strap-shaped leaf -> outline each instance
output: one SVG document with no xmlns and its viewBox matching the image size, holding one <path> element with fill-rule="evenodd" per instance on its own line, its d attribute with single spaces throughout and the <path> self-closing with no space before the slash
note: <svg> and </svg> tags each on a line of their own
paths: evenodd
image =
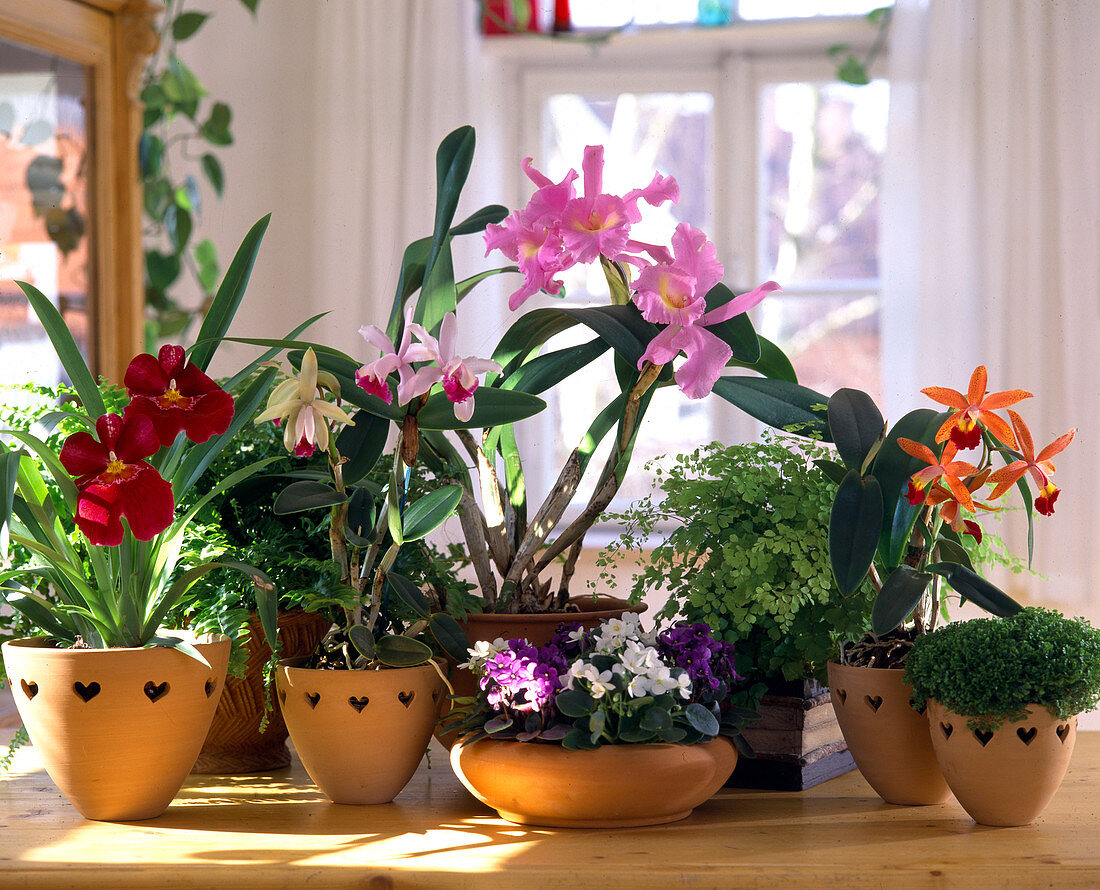
<svg viewBox="0 0 1100 890">
<path fill-rule="evenodd" d="M 773 342 L 757 334 L 757 340 L 760 351 L 760 357 L 754 362 L 740 362 L 734 357 L 727 363 L 727 367 L 741 367 L 755 371 L 765 377 L 780 380 L 784 380 L 794 384 L 798 383 L 797 375 L 787 355 Z"/>
<path fill-rule="evenodd" d="M 446 654 L 460 662 L 465 661 L 469 656 L 470 641 L 460 625 L 452 616 L 445 612 L 437 612 L 432 614 L 429 620 L 429 627 L 440 646 Z"/>
<path fill-rule="evenodd" d="M 576 325 L 579 321 L 562 313 L 556 308 L 548 307 L 533 310 L 526 313 L 513 323 L 498 344 L 491 357 L 503 367 L 501 377 L 505 378 L 532 355 L 536 354 L 550 338 Z"/>
<path fill-rule="evenodd" d="M 258 568 L 235 560 L 222 558 L 218 560 L 201 564 L 190 569 L 181 575 L 155 600 L 147 604 L 144 631 L 151 638 L 158 631 L 165 616 L 180 600 L 190 587 L 201 577 L 218 568 L 229 568 L 246 574 L 261 586 L 274 590 L 274 584 L 266 574 Z M 263 624 L 263 628 L 274 651 L 276 643 L 276 631 L 273 624 Z"/>
<path fill-rule="evenodd" d="M 426 237 L 410 243 L 403 253 L 398 282 L 386 330 L 387 335 L 392 341 L 397 342 L 403 319 L 404 305 L 408 298 L 420 288 L 424 280 L 428 256 L 431 250 L 432 238 Z"/>
<path fill-rule="evenodd" d="M 883 436 L 885 423 L 877 406 L 867 393 L 849 388 L 843 388 L 836 391 L 829 399 L 827 416 L 831 436 L 841 458 L 849 470 L 861 470 L 867 456 Z"/>
<path fill-rule="evenodd" d="M 825 476 L 838 485 L 843 481 L 848 471 L 843 465 L 835 461 L 824 459 L 814 459 L 813 464 L 824 473 Z"/>
<path fill-rule="evenodd" d="M 761 347 L 751 321 L 746 313 L 742 313 L 722 323 L 710 325 L 707 329 L 728 344 L 733 351 L 733 359 L 740 363 L 754 364 L 761 359 Z M 707 312 L 731 302 L 736 296 L 728 286 L 719 281 L 706 295 L 705 299 Z"/>
<path fill-rule="evenodd" d="M 280 341 L 274 341 L 280 345 L 273 345 L 250 362 L 243 368 L 231 377 L 224 381 L 223 388 L 231 392 L 253 373 L 257 368 L 265 363 L 274 359 L 284 348 L 289 348 L 281 344 L 300 343 L 298 337 L 319 320 L 329 314 L 328 311 L 314 315 L 293 329 Z M 225 338 L 234 342 L 242 342 L 240 338 Z"/>
<path fill-rule="evenodd" d="M 70 510 L 75 511 L 78 493 L 73 479 L 65 469 L 53 449 L 35 436 L 20 430 L 3 430 L 4 434 L 17 440 L 32 450 L 43 463 L 60 490 L 63 497 Z"/>
<path fill-rule="evenodd" d="M 451 239 L 448 235 L 443 240 L 427 273 L 414 313 L 414 321 L 420 323 L 429 331 L 434 331 L 447 313 L 454 312 L 457 307 L 457 291 L 454 273 Z"/>
<path fill-rule="evenodd" d="M 0 586 L 0 590 L 7 594 L 5 598 L 7 603 L 26 617 L 33 626 L 60 640 L 73 641 L 76 635 L 74 628 L 63 623 L 69 617 L 62 612 L 54 612 L 45 600 L 23 592 L 16 592 L 13 588 Z M 0 585 L 14 573 L 10 572 L 0 576 Z"/>
<path fill-rule="evenodd" d="M 872 609 L 872 628 L 875 635 L 883 636 L 896 628 L 915 610 L 934 575 L 918 571 L 907 565 L 902 565 L 895 569 L 885 580 Z"/>
<path fill-rule="evenodd" d="M 15 496 L 15 491 L 19 476 L 19 466 L 22 455 L 16 451 L 3 451 L 0 455 L 0 559 L 7 560 L 11 530 L 10 526 Z M 0 443 L 0 450 L 4 447 Z"/>
<path fill-rule="evenodd" d="M 478 284 L 490 277 L 500 274 L 510 272 L 519 272 L 518 267 L 514 266 L 509 266 L 500 268 L 487 270 L 469 277 L 456 283 L 456 301 L 460 303 Z"/>
<path fill-rule="evenodd" d="M 939 551 L 941 561 L 958 563 L 974 571 L 974 565 L 969 553 L 962 544 L 957 534 L 949 527 L 944 526 L 940 532 L 940 536 L 935 543 Z"/>
<path fill-rule="evenodd" d="M 460 196 L 471 168 L 476 141 L 475 132 L 472 126 L 461 126 L 450 133 L 441 141 L 436 154 L 436 165 L 437 189 L 434 227 L 431 252 L 427 264 L 430 270 L 434 256 L 442 246 L 452 224 Z"/>
<path fill-rule="evenodd" d="M 344 427 L 336 438 L 336 447 L 341 456 L 347 458 L 347 462 L 342 465 L 342 474 L 345 485 L 353 485 L 368 474 L 374 467 L 385 449 L 387 438 L 391 427 L 388 419 L 360 409 L 353 416 L 354 425 Z"/>
<path fill-rule="evenodd" d="M 614 305 L 585 308 L 562 308 L 557 311 L 584 324 L 606 341 L 620 355 L 633 366 L 637 365 L 650 341 L 659 333 L 659 328 L 644 319 L 635 305 L 631 303 L 626 305 Z"/>
<path fill-rule="evenodd" d="M 15 282 L 22 290 L 44 329 L 55 351 L 86 411 L 93 420 L 98 419 L 106 410 L 99 388 L 66 323 L 58 310 L 48 298 L 32 285 L 21 281 Z"/>
<path fill-rule="evenodd" d="M 545 391 L 585 367 L 608 350 L 609 344 L 601 338 L 595 338 L 587 343 L 577 346 L 573 346 L 535 357 L 520 367 L 500 384 L 501 388 L 526 392 L 537 395 Z"/>
<path fill-rule="evenodd" d="M 211 666 L 208 661 L 196 648 L 186 641 L 178 637 L 167 635 L 155 636 L 148 640 L 145 645 L 152 647 L 155 646 L 173 649 L 182 653 L 198 661 L 209 669 Z"/>
<path fill-rule="evenodd" d="M 826 418 L 827 398 L 813 390 L 785 380 L 739 376 L 724 376 L 717 380 L 712 391 L 751 416 L 774 428 L 810 437 L 817 437 L 824 441 L 831 441 Z"/>
<path fill-rule="evenodd" d="M 275 514 L 284 515 L 315 509 L 328 508 L 343 503 L 348 499 L 347 495 L 322 482 L 304 480 L 292 483 L 277 496 L 273 508 Z"/>
<path fill-rule="evenodd" d="M 838 488 L 831 512 L 829 534 L 830 562 L 837 585 L 842 594 L 847 595 L 856 590 L 867 574 L 876 552 L 882 519 L 882 496 L 878 481 L 873 477 L 861 477 L 854 469 L 848 473 Z"/>
<path fill-rule="evenodd" d="M 232 261 L 204 318 L 198 334 L 196 346 L 191 350 L 190 359 L 196 366 L 205 371 L 213 357 L 218 341 L 225 336 L 242 300 L 264 235 L 270 222 L 270 213 L 258 221 L 245 236 Z"/>
<path fill-rule="evenodd" d="M 418 414 L 417 419 L 419 427 L 425 430 L 448 430 L 474 428 L 486 428 L 515 422 L 537 414 L 545 408 L 546 404 L 541 398 L 524 392 L 486 387 L 479 387 L 474 396 L 474 411 L 469 421 L 461 421 L 454 415 L 454 405 L 443 392 L 432 394 Z"/>
<path fill-rule="evenodd" d="M 452 515 L 461 499 L 462 489 L 460 485 L 448 485 L 427 493 L 405 509 L 402 521 L 402 536 L 405 542 L 422 538 L 436 529 Z"/>
<path fill-rule="evenodd" d="M 393 572 L 387 572 L 386 577 L 386 582 L 395 595 L 410 609 L 416 614 L 423 618 L 429 617 L 431 610 L 430 604 L 418 585 L 406 576 Z"/>
<path fill-rule="evenodd" d="M 952 563 L 936 563 L 927 567 L 928 571 L 937 573 L 944 577 L 948 582 L 964 599 L 972 602 L 994 615 L 1000 617 L 1006 617 L 1021 611 L 1022 606 L 998 587 L 963 565 Z"/>
<path fill-rule="evenodd" d="M 509 214 L 508 208 L 502 205 L 492 204 L 483 207 L 452 227 L 449 233 L 452 237 L 482 232 L 489 224 L 500 224 Z"/>
<path fill-rule="evenodd" d="M 398 635 L 387 635 L 376 641 L 375 646 L 375 659 L 385 665 L 391 667 L 411 667 L 426 663 L 431 659 L 432 651 L 428 645 L 418 640 Z"/>
</svg>

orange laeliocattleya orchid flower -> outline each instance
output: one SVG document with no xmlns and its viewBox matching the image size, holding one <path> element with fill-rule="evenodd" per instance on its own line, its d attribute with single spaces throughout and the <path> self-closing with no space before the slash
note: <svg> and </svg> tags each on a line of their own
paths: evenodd
<svg viewBox="0 0 1100 890">
<path fill-rule="evenodd" d="M 1060 492 L 1050 479 L 1056 469 L 1051 459 L 1065 449 L 1073 440 L 1076 430 L 1072 429 L 1049 444 L 1036 455 L 1033 438 L 1027 425 L 1016 412 L 1008 410 L 1017 439 L 1022 459 L 1014 461 L 991 474 L 988 480 L 996 485 L 990 495 L 991 499 L 1000 497 L 1025 474 L 1029 471 L 1040 493 L 1035 500 L 1035 507 L 1042 515 L 1053 515 L 1054 505 Z"/>
<path fill-rule="evenodd" d="M 950 491 L 938 483 L 934 483 L 928 491 L 927 502 L 930 506 L 941 506 L 939 515 L 957 534 L 970 534 L 978 544 L 982 542 L 982 531 L 977 522 L 963 518 L 961 511 L 962 506 Z M 964 481 L 966 488 L 973 495 L 987 480 L 990 471 L 986 469 Z M 999 508 L 973 499 L 973 504 L 975 508 L 992 512 Z"/>
<path fill-rule="evenodd" d="M 1001 442 L 1011 448 L 1018 447 L 1009 425 L 993 410 L 1005 408 L 1031 396 L 1030 392 L 1018 389 L 987 394 L 987 368 L 983 365 L 976 368 L 971 377 L 966 396 L 953 389 L 942 387 L 928 387 L 921 390 L 924 395 L 941 404 L 957 409 L 940 428 L 935 437 L 937 443 L 951 440 L 959 449 L 970 449 L 978 446 L 981 441 L 981 432 L 978 425 L 982 424 Z"/>
<path fill-rule="evenodd" d="M 926 462 L 928 466 L 914 473 L 910 479 L 906 496 L 910 504 L 916 505 L 924 502 L 927 496 L 926 489 L 931 483 L 941 480 L 955 499 L 969 510 L 974 512 L 974 506 L 970 491 L 962 480 L 977 474 L 977 467 L 967 462 L 954 460 L 957 450 L 953 442 L 948 442 L 939 457 L 929 448 L 921 443 L 902 437 L 897 440 L 899 447 L 908 454 Z"/>
</svg>

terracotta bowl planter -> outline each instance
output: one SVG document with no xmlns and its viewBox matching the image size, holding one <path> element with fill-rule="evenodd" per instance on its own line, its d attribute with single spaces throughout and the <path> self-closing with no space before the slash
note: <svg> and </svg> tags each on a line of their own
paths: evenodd
<svg viewBox="0 0 1100 890">
<path fill-rule="evenodd" d="M 827 667 L 832 704 L 843 735 L 857 767 L 874 790 L 885 802 L 901 805 L 930 805 L 943 803 L 950 798 L 951 792 L 936 760 L 926 719 L 911 707 L 910 700 L 911 687 L 904 683 L 904 670 L 855 667 L 829 662 Z"/>
<path fill-rule="evenodd" d="M 250 633 L 245 674 L 242 678 L 227 677 L 210 729 L 192 773 L 226 775 L 274 770 L 290 766 L 290 754 L 286 744 L 288 733 L 278 706 L 270 712 L 265 730 L 260 731 L 266 697 L 262 670 L 272 656 L 258 619 L 254 617 L 249 624 Z M 292 658 L 310 655 L 328 630 L 330 622 L 318 614 L 297 609 L 278 614 L 278 625 L 282 656 Z"/>
<path fill-rule="evenodd" d="M 313 670 L 295 665 L 306 659 L 281 660 L 277 674 L 277 694 L 290 737 L 311 779 L 336 804 L 376 804 L 390 802 L 410 780 L 428 746 L 443 698 L 443 683 L 435 669 L 429 664 L 409 668 L 361 671 Z"/>
<path fill-rule="evenodd" d="M 706 743 L 688 746 L 668 744 L 606 745 L 592 751 L 571 751 L 556 745 L 484 739 L 456 744 L 450 752 L 451 765 L 459 779 L 479 800 L 496 810 L 502 818 L 515 823 L 559 827 L 611 828 L 659 824 L 681 820 L 720 789 L 737 764 L 737 751 L 727 739 L 719 738 Z"/>
<path fill-rule="evenodd" d="M 47 773 L 84 818 L 106 821 L 130 821 L 154 818 L 164 812 L 182 785 L 199 752 L 223 686 L 230 646 L 229 638 L 221 635 L 207 642 L 194 642 L 211 667 L 178 651 L 161 647 L 110 649 L 55 649 L 40 637 L 3 643 L 4 661 L 20 715 Z M 172 631 L 173 635 L 190 636 L 183 631 Z"/>
<path fill-rule="evenodd" d="M 961 805 L 977 823 L 994 826 L 1017 826 L 1032 823 L 1047 806 L 1062 782 L 1073 750 L 1077 731 L 1077 716 L 1063 722 L 1041 705 L 1030 705 L 1025 719 L 1005 723 L 991 734 L 967 729 L 967 719 L 931 700 L 927 712 L 935 753 L 948 784 Z"/>
</svg>

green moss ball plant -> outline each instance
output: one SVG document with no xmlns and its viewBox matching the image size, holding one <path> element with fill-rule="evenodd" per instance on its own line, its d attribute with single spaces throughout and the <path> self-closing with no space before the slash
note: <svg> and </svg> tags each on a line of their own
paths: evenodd
<svg viewBox="0 0 1100 890">
<path fill-rule="evenodd" d="M 985 618 L 953 623 L 917 638 L 907 659 L 905 679 L 912 686 L 914 707 L 921 708 L 929 698 L 968 719 L 968 729 L 986 732 L 993 731 L 1006 722 L 1022 719 L 1029 704 L 1045 707 L 1061 721 L 1092 708 L 1100 701 L 1100 632 L 1082 618 L 1070 619 L 1055 611 L 1030 606 L 1007 618 Z"/>
<path fill-rule="evenodd" d="M 658 492 L 634 503 L 628 511 L 613 518 L 625 528 L 621 537 L 600 559 L 605 566 L 614 567 L 626 551 L 641 549 L 650 536 L 664 538 L 647 557 L 631 588 L 634 601 L 664 588 L 670 594 L 662 614 L 708 624 L 719 638 L 736 645 L 737 671 L 750 680 L 824 678 L 826 661 L 836 655 L 838 643 L 859 638 L 868 628 L 873 593 L 869 582 L 847 598 L 836 589 L 830 566 L 828 548 L 829 519 L 836 486 L 812 462 L 829 455 L 822 446 L 766 435 L 763 441 L 724 447 L 716 442 L 679 457 L 668 470 L 656 469 Z"/>
</svg>

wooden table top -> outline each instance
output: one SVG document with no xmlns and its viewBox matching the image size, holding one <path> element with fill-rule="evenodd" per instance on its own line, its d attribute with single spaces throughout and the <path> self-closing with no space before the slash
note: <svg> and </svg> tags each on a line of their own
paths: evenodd
<svg viewBox="0 0 1100 890">
<path fill-rule="evenodd" d="M 975 825 L 956 802 L 926 808 L 884 805 L 856 772 L 804 792 L 723 791 L 684 821 L 665 826 L 605 831 L 526 828 L 506 823 L 466 793 L 439 748 L 393 804 L 369 807 L 341 806 L 326 801 L 297 762 L 279 774 L 238 777 L 191 777 L 166 814 L 154 820 L 125 824 L 87 822 L 67 803 L 38 764 L 33 748 L 22 749 L 11 772 L 0 781 L 0 888 L 123 887 L 279 888 L 328 887 L 389 888 L 598 888 L 795 887 L 875 888 L 940 887 L 1100 887 L 1100 733 L 1082 733 L 1064 784 L 1043 817 L 1030 827 L 990 828 Z"/>
</svg>

